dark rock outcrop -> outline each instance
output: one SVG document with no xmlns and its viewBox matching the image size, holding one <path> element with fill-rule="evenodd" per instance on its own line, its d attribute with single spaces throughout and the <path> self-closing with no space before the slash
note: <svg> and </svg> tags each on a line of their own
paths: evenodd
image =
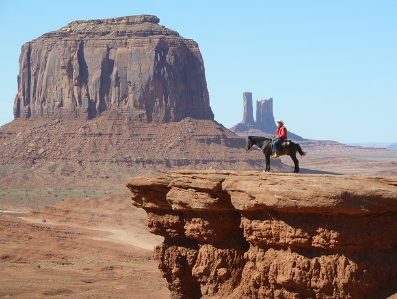
<svg viewBox="0 0 397 299">
<path fill-rule="evenodd" d="M 154 255 L 171 291 L 171 298 L 200 298 L 204 296 L 219 298 L 288 298 L 344 299 L 385 298 L 397 292 L 397 180 L 393 179 L 352 176 L 266 174 L 255 172 L 212 171 L 176 171 L 160 176 L 131 178 L 127 184 L 132 193 L 133 204 L 146 210 L 147 214 L 146 224 L 152 233 L 165 236 L 164 242 L 155 249 Z"/>
<path fill-rule="evenodd" d="M 210 106 L 203 61 L 197 43 L 192 40 L 184 39 L 176 32 L 158 24 L 159 18 L 148 15 L 142 15 L 100 20 L 74 21 L 57 31 L 51 32 L 23 45 L 20 57 L 20 72 L 18 78 L 18 90 L 14 105 L 14 118 L 46 117 L 90 119 L 110 112 L 126 115 L 130 118 L 147 122 L 163 122 L 178 121 L 186 117 L 213 120 L 213 114 Z"/>
</svg>

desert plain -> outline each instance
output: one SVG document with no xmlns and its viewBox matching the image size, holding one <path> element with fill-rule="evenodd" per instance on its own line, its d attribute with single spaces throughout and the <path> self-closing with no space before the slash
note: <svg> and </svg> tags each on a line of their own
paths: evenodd
<svg viewBox="0 0 397 299">
<path fill-rule="evenodd" d="M 152 256 L 152 248 L 162 242 L 162 237 L 151 234 L 145 226 L 146 212 L 131 205 L 130 193 L 121 183 L 113 189 L 104 184 L 102 189 L 100 182 L 98 186 L 79 184 L 76 189 L 71 186 L 56 186 L 25 184 L 21 175 L 20 179 L 10 183 L 3 179 L 0 189 L 0 298 L 169 298 L 169 292 Z M 308 146 L 307 156 L 300 157 L 302 173 L 346 174 L 364 176 L 397 176 L 397 151 L 373 148 L 355 147 L 329 142 L 316 142 L 315 146 Z M 282 164 L 288 165 L 282 169 L 276 168 L 266 175 L 278 172 L 290 172 L 293 162 L 287 157 L 281 157 Z M 305 149 L 305 141 L 301 144 Z M 261 154 L 254 151 L 254 155 Z"/>
</svg>

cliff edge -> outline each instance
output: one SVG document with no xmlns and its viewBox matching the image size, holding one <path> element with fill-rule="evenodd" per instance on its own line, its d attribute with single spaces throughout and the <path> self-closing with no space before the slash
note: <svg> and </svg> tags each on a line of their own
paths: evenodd
<svg viewBox="0 0 397 299">
<path fill-rule="evenodd" d="M 147 210 L 146 224 L 152 233 L 165 237 L 164 242 L 155 248 L 154 256 L 171 292 L 171 298 L 328 298 L 385 298 L 397 292 L 397 178 L 387 178 L 354 176 L 270 174 L 255 172 L 220 171 L 171 171 L 161 176 L 132 177 L 126 184 L 131 191 L 133 205 Z"/>
</svg>

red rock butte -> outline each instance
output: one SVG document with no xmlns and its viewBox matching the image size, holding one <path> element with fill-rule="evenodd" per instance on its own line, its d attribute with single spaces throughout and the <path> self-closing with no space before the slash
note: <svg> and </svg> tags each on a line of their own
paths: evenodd
<svg viewBox="0 0 397 299">
<path fill-rule="evenodd" d="M 104 114 L 112 113 L 125 115 L 132 119 L 147 122 L 165 122 L 178 121 L 186 117 L 213 120 L 214 116 L 210 106 L 203 61 L 197 43 L 192 40 L 181 37 L 177 32 L 160 25 L 158 16 L 142 15 L 99 20 L 74 21 L 59 30 L 45 34 L 38 38 L 23 45 L 20 57 L 20 70 L 18 78 L 18 90 L 14 104 L 14 118 L 46 117 L 91 119 Z"/>
<path fill-rule="evenodd" d="M 14 104 L 14 120 L 0 128 L 0 165 L 6 165 L 6 175 L 0 176 L 0 180 L 8 184 L 33 184 L 34 180 L 26 181 L 23 176 L 36 177 L 38 173 L 45 176 L 40 182 L 51 185 L 60 176 L 64 184 L 68 181 L 71 186 L 93 184 L 97 185 L 99 179 L 109 187 L 122 184 L 126 176 L 138 174 L 164 172 L 173 169 L 237 169 L 242 170 L 261 169 L 263 157 L 259 153 L 249 155 L 244 151 L 245 140 L 234 134 L 215 121 L 210 105 L 203 60 L 198 46 L 195 41 L 181 37 L 177 32 L 160 25 L 158 16 L 141 15 L 99 20 L 74 21 L 59 30 L 47 33 L 38 38 L 23 45 L 21 50 L 17 92 Z M 275 160 L 274 167 L 285 170 L 289 168 Z"/>
</svg>

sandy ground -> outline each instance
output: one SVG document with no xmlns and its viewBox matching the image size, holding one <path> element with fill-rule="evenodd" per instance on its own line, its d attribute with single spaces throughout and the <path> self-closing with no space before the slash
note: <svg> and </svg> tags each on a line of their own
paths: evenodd
<svg viewBox="0 0 397 299">
<path fill-rule="evenodd" d="M 397 177 L 397 150 L 389 150 L 372 148 L 356 147 L 342 145 L 338 146 L 326 145 L 308 147 L 307 151 L 307 155 L 302 157 L 298 156 L 300 163 L 302 173 L 317 173 L 356 175 L 390 177 Z M 278 158 L 285 164 L 293 168 L 293 162 L 289 156 L 283 156 Z"/>
<path fill-rule="evenodd" d="M 76 200 L 67 200 L 39 213 L 29 214 L 24 218 L 0 214 L 0 298 L 165 298 L 169 298 L 169 293 L 156 264 L 152 259 L 152 248 L 161 242 L 162 238 L 151 235 L 143 225 L 144 212 L 134 208 L 125 195 L 109 195 L 101 197 Z M 103 218 L 102 225 L 96 220 L 97 210 L 103 210 L 99 217 Z"/>
<path fill-rule="evenodd" d="M 100 191 L 102 186 L 91 186 L 86 190 L 68 190 L 40 188 L 40 183 L 36 188 L 28 187 L 16 181 L 14 185 L 10 183 L 0 185 L 0 298 L 130 298 L 170 298 L 165 282 L 152 258 L 152 248 L 162 242 L 161 238 L 150 234 L 144 224 L 145 212 L 131 205 L 128 191 Z M 327 148 L 317 151 L 312 149 L 306 157 L 299 157 L 302 173 L 319 173 L 352 174 L 375 176 L 397 176 L 397 151 L 354 149 L 343 147 Z M 288 156 L 279 159 L 292 168 L 292 161 Z"/>
</svg>

